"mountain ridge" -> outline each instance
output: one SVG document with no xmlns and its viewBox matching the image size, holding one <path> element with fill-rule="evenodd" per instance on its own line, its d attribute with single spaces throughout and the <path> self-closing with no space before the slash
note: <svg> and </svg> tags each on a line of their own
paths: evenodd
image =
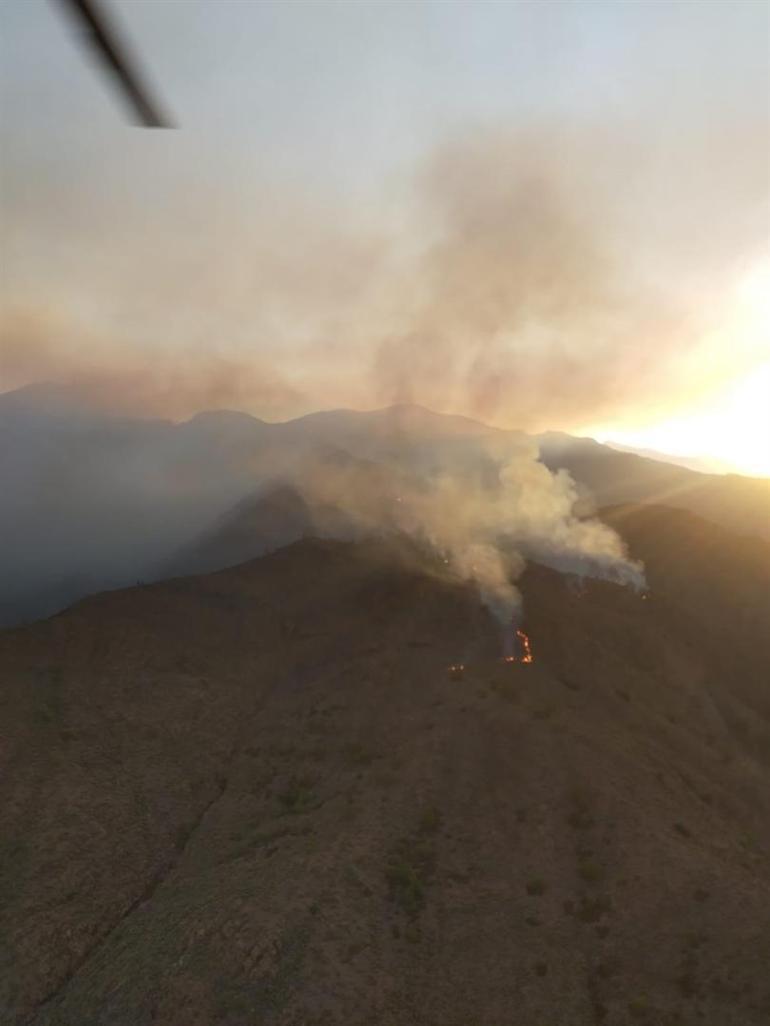
<svg viewBox="0 0 770 1026">
<path fill-rule="evenodd" d="M 6 443 L 0 453 L 0 474 L 6 484 L 6 499 L 0 511 L 0 623 L 10 624 L 50 614 L 89 591 L 157 578 L 176 552 L 194 545 L 221 519 L 270 481 L 300 479 L 308 464 L 319 465 L 324 449 L 348 453 L 351 459 L 408 470 L 410 474 L 439 473 L 447 466 L 489 471 L 511 451 L 539 444 L 522 433 L 491 429 L 467 418 L 452 417 L 407 405 L 367 412 L 326 411 L 275 425 L 236 411 L 208 411 L 181 423 L 113 417 L 98 411 L 83 411 L 70 390 L 32 387 L 0 396 L 0 430 Z M 614 451 L 595 442 L 553 434 L 539 438 L 540 459 L 550 470 L 566 469 L 579 485 L 582 510 L 624 502 L 665 503 L 685 508 L 743 534 L 770 538 L 770 482 L 756 479 L 704 475 Z"/>
</svg>

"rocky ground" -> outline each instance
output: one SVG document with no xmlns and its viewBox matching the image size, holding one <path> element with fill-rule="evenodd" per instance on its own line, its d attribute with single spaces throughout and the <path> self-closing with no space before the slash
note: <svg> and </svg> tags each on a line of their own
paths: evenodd
<svg viewBox="0 0 770 1026">
<path fill-rule="evenodd" d="M 321 1026 L 627 1026 L 757 1026 L 770 1022 L 770 550 L 672 510 L 622 508 L 607 513 L 648 565 L 649 596 L 531 566 L 522 583 L 535 662 L 529 666 L 500 662 L 498 629 L 470 589 L 430 571 L 399 545 L 306 540 L 231 570 L 98 595 L 49 620 L 0 634 L 1 821 L 0 1003 L 3 1023 L 37 1026 Z"/>
</svg>

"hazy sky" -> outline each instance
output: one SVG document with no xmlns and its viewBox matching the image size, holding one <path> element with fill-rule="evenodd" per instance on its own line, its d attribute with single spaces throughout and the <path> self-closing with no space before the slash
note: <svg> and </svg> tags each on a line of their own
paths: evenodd
<svg viewBox="0 0 770 1026">
<path fill-rule="evenodd" d="M 514 426 L 582 430 L 734 459 L 756 471 L 765 469 L 758 433 L 768 361 L 768 6 L 763 3 L 275 3 L 174 0 L 105 0 L 180 128 L 174 131 L 138 130 L 75 39 L 57 4 L 40 0 L 2 0 L 2 388 L 50 378 L 90 382 L 117 407 L 183 416 L 205 405 L 236 406 L 270 419 L 335 405 L 373 406 L 404 398 Z"/>
</svg>

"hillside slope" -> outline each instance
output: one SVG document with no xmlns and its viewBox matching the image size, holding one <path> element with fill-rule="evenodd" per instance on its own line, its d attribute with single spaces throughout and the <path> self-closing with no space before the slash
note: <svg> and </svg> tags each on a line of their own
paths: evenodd
<svg viewBox="0 0 770 1026">
<path fill-rule="evenodd" d="M 541 458 L 551 469 L 566 468 L 575 480 L 581 483 L 599 505 L 622 503 L 643 503 L 684 509 L 736 533 L 751 535 L 770 541 L 770 479 L 749 477 L 733 474 L 707 474 L 628 452 L 620 452 L 589 439 L 572 437 L 561 433 L 550 433 L 539 438 Z"/>
<path fill-rule="evenodd" d="M 759 1026 L 770 1018 L 770 726 L 767 643 L 744 614 L 770 580 L 768 553 L 674 512 L 612 511 L 650 568 L 652 591 L 647 599 L 609 584 L 583 584 L 533 566 L 522 581 L 535 664 L 501 664 L 498 631 L 470 588 L 427 572 L 414 553 L 393 543 L 306 540 L 229 571 L 97 596 L 44 623 L 0 633 L 2 880 L 0 1000 L 5 1022 L 35 1026 L 150 1026 L 381 1024 L 389 1026 L 586 1026 L 647 1023 Z M 727 567 L 719 601 L 703 589 L 715 548 Z M 676 545 L 683 530 L 692 538 L 690 551 Z M 738 631 L 743 651 L 736 661 L 731 639 Z"/>
</svg>

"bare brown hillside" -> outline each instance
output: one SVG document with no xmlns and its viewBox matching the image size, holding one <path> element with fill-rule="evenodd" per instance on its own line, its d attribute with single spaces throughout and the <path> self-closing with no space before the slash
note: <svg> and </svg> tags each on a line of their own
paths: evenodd
<svg viewBox="0 0 770 1026">
<path fill-rule="evenodd" d="M 770 665 L 761 602 L 770 592 L 768 550 L 676 511 L 624 509 L 609 514 L 649 566 L 650 597 L 531 566 L 523 582 L 534 665 L 500 663 L 497 629 L 470 589 L 430 573 L 409 551 L 390 543 L 301 542 L 228 571 L 96 596 L 45 622 L 0 634 L 2 752 L 1 989 L 2 1022 L 35 1026 L 190 1026 L 264 1024 L 287 1026 L 588 1026 L 637 1024 L 756 1026 L 770 1022 L 770 708 Z"/>
</svg>

